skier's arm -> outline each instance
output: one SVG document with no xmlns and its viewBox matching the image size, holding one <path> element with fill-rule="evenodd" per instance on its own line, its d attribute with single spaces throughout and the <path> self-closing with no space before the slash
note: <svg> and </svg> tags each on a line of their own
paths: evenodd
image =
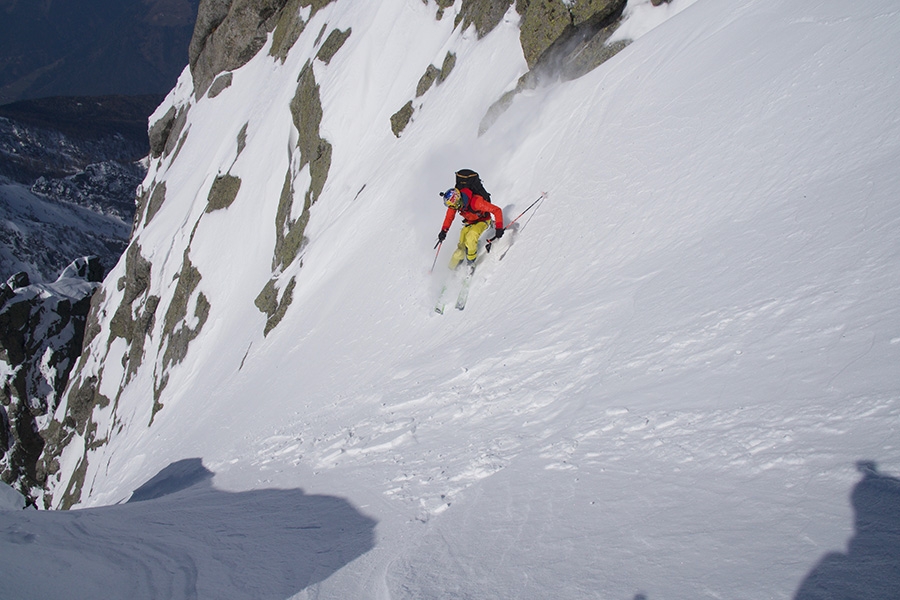
<svg viewBox="0 0 900 600">
<path fill-rule="evenodd" d="M 504 227 L 502 209 L 486 200 L 481 195 L 477 195 L 473 198 L 472 207 L 479 212 L 488 212 L 493 216 L 495 224 L 495 228 L 502 230 Z"/>
<path fill-rule="evenodd" d="M 448 208 L 445 217 L 442 227 L 442 231 L 446 233 L 449 229 L 455 217 L 457 211 L 452 208 Z"/>
</svg>

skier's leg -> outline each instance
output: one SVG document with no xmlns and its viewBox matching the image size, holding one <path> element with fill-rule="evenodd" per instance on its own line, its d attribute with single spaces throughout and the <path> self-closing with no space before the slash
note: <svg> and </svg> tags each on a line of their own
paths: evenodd
<svg viewBox="0 0 900 600">
<path fill-rule="evenodd" d="M 468 226 L 466 224 L 461 231 L 457 249 L 452 254 L 449 266 L 451 270 L 456 269 L 460 263 L 466 256 L 466 238 Z"/>
<path fill-rule="evenodd" d="M 477 255 L 478 246 L 478 242 L 481 236 L 489 228 L 489 222 L 483 221 L 467 226 L 464 230 L 463 239 L 466 253 L 466 257 L 469 262 L 474 262 Z"/>
</svg>

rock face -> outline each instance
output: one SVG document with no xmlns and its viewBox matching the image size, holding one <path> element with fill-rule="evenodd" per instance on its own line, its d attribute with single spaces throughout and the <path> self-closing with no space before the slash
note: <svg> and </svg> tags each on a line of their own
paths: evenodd
<svg viewBox="0 0 900 600">
<path fill-rule="evenodd" d="M 542 60 L 547 61 L 549 53 L 558 52 L 567 55 L 571 53 L 570 46 L 594 36 L 602 29 L 615 22 L 621 15 L 627 2 L 626 0 L 580 0 L 576 2 L 565 2 L 561 0 L 524 0 L 516 5 L 522 17 L 520 40 L 528 66 L 534 69 Z"/>
<path fill-rule="evenodd" d="M 240 67 L 256 54 L 265 42 L 268 32 L 274 28 L 278 11 L 285 6 L 286 0 L 203 0 L 200 5 L 196 25 L 189 49 L 189 58 L 197 96 L 203 96 L 217 74 Z"/>
<path fill-rule="evenodd" d="M 334 0 L 241 0 L 201 0 L 196 23 L 189 51 L 190 66 L 195 86 L 195 93 L 198 98 L 204 94 L 218 74 L 238 68 L 250 60 L 264 45 L 268 35 L 278 24 L 283 15 L 292 19 L 299 18 L 298 12 L 300 7 L 311 7 L 313 13 Z"/>
<path fill-rule="evenodd" d="M 95 257 L 76 259 L 53 284 L 30 284 L 26 274 L 18 273 L 0 285 L 0 377 L 3 383 L 0 399 L 0 476 L 4 482 L 14 485 L 32 504 L 35 500 L 35 488 L 43 487 L 47 477 L 47 466 L 40 463 L 45 443 L 44 430 L 58 404 L 69 379 L 70 372 L 80 354 L 92 295 L 102 279 L 103 271 Z"/>
<path fill-rule="evenodd" d="M 496 27 L 513 5 L 520 16 L 520 44 L 530 71 L 522 77 L 517 88 L 495 102 L 480 124 L 480 131 L 484 132 L 511 103 L 518 92 L 536 87 L 540 82 L 559 79 L 570 80 L 586 74 L 613 56 L 628 43 L 622 42 L 610 45 L 606 43 L 617 27 L 628 0 L 514 0 L 464 0 L 454 22 L 465 29 L 473 25 L 478 38 L 484 37 Z M 419 81 L 416 91 L 416 100 L 424 95 L 436 79 L 439 83 L 448 76 L 456 57 L 448 53 L 447 58 L 453 60 L 449 65 L 446 59 L 440 72 L 435 65 L 430 65 Z M 411 99 L 391 116 L 391 129 L 398 138 L 413 119 L 418 105 Z M 455 4 L 447 0 L 440 0 L 438 4 L 437 19 L 443 18 L 444 12 Z"/>
<path fill-rule="evenodd" d="M 619 25 L 627 0 L 580 0 L 574 3 L 561 0 L 523 0 L 516 4 L 523 18 L 520 28 L 520 42 L 530 71 L 521 77 L 515 89 L 505 94 L 492 105 L 479 125 L 479 132 L 484 133 L 511 104 L 518 93 L 553 81 L 575 79 L 589 72 L 622 50 L 629 42 L 621 41 L 611 44 L 606 43 Z"/>
</svg>

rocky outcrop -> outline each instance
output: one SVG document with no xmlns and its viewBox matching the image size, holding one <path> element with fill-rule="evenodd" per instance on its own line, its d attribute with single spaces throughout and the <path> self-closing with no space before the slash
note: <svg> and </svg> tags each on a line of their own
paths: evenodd
<svg viewBox="0 0 900 600">
<path fill-rule="evenodd" d="M 352 33 L 352 29 L 349 28 L 344 31 L 337 29 L 332 30 L 329 35 L 321 46 L 316 56 L 316 58 L 327 65 Z"/>
<path fill-rule="evenodd" d="M 189 63 L 194 83 L 196 99 L 204 95 L 218 74 L 238 68 L 250 60 L 265 44 L 268 34 L 281 24 L 278 40 L 278 52 L 286 52 L 302 30 L 302 22 L 298 13 L 300 7 L 312 7 L 310 16 L 334 0 L 302 0 L 298 1 L 280 0 L 201 0 L 194 32 L 189 49 Z"/>
<path fill-rule="evenodd" d="M 70 373 L 81 351 L 92 296 L 103 276 L 103 270 L 95 257 L 76 259 L 53 284 L 30 284 L 25 274 L 16 274 L 0 287 L 0 400 L 0 478 L 15 487 L 33 504 L 37 495 L 35 491 L 43 487 L 48 475 L 47 467 L 41 460 L 45 444 L 45 430 L 69 380 Z"/>
<path fill-rule="evenodd" d="M 79 501 L 87 469 L 89 452 L 105 444 L 107 432 L 99 432 L 97 424 L 92 419 L 93 411 L 118 401 L 118 394 L 111 398 L 100 391 L 105 368 L 103 364 L 110 348 L 116 340 L 122 340 L 126 347 L 124 354 L 117 361 L 124 370 L 119 381 L 120 390 L 129 383 L 143 362 L 149 333 L 155 324 L 160 298 L 150 293 L 152 278 L 152 264 L 142 255 L 140 246 L 133 241 L 124 255 L 124 274 L 114 283 L 122 295 L 118 305 L 108 306 L 104 287 L 93 296 L 84 331 L 84 351 L 71 375 L 70 385 L 57 410 L 49 419 L 43 430 L 43 437 L 46 443 L 38 465 L 38 470 L 46 480 L 55 474 L 58 478 L 60 454 L 74 440 L 80 440 L 81 455 L 73 472 L 67 474 L 67 480 L 56 505 L 67 509 Z M 91 359 L 91 347 L 102 366 L 95 372 L 87 372 L 83 366 Z M 43 507 L 49 508 L 54 499 L 46 492 L 43 496 Z M 108 333 L 107 339 L 101 341 L 97 339 L 103 329 L 101 321 L 105 322 Z"/>
<path fill-rule="evenodd" d="M 228 174 L 217 176 L 209 192 L 206 212 L 211 212 L 229 207 L 234 201 L 240 189 L 241 183 L 241 179 Z"/>
<path fill-rule="evenodd" d="M 173 106 L 160 118 L 151 125 L 149 129 L 150 153 L 152 158 L 158 158 L 162 156 L 167 156 L 177 149 L 179 143 L 183 141 L 184 136 L 182 134 L 187 121 L 187 106 L 177 109 Z"/>
<path fill-rule="evenodd" d="M 399 138 L 402 133 L 410 122 L 414 112 L 413 100 L 410 100 L 390 117 L 391 129 L 394 135 Z"/>
<path fill-rule="evenodd" d="M 202 97 L 217 74 L 238 68 L 251 59 L 264 45 L 268 32 L 274 28 L 276 22 L 274 18 L 287 0 L 203 0 L 200 5 L 194 32 L 189 48 L 189 63 L 194 80 L 196 97 Z"/>
<path fill-rule="evenodd" d="M 189 257 L 190 246 L 184 252 L 181 272 L 179 273 L 175 291 L 164 316 L 162 336 L 160 351 L 163 357 L 162 364 L 155 377 L 153 409 L 151 415 L 151 425 L 156 413 L 163 407 L 160 397 L 169 380 L 169 371 L 172 365 L 178 364 L 185 358 L 190 344 L 200 333 L 208 318 L 211 306 L 209 301 L 203 292 L 196 292 L 202 276 L 198 269 L 193 265 Z"/>
<path fill-rule="evenodd" d="M 291 151 L 299 154 L 299 160 L 292 160 L 287 172 L 280 196 L 275 225 L 276 241 L 272 265 L 273 276 L 259 293 L 255 301 L 257 308 L 267 316 L 263 334 L 268 335 L 280 322 L 292 301 L 296 279 L 292 276 L 286 283 L 281 281 L 280 273 L 296 259 L 306 242 L 305 230 L 309 220 L 310 210 L 321 194 L 330 171 L 333 148 L 329 142 L 320 136 L 320 126 L 323 113 L 319 89 L 311 62 L 306 62 L 298 78 L 298 85 L 290 105 L 293 124 L 298 133 L 297 147 Z M 303 210 L 297 219 L 289 218 L 295 197 L 303 195 Z M 309 183 L 306 189 L 297 189 L 297 181 L 302 171 L 308 167 L 309 173 Z M 340 43 L 334 50 L 338 49 L 349 34 L 349 28 L 346 33 L 339 32 Z M 317 58 L 321 59 L 321 48 Z M 329 59 L 334 53 L 329 52 Z"/>
<path fill-rule="evenodd" d="M 439 85 L 447 79 L 455 66 L 456 62 L 456 53 L 448 52 L 445 56 L 440 69 L 430 63 L 420 78 L 416 88 L 415 98 L 417 99 L 425 95 L 435 84 Z M 398 139 L 411 120 L 416 108 L 411 100 L 391 116 L 391 130 Z"/>
<path fill-rule="evenodd" d="M 516 95 L 523 91 L 559 80 L 571 80 L 583 76 L 619 52 L 627 45 L 628 41 L 619 41 L 612 44 L 607 43 L 619 25 L 627 0 L 583 0 L 573 3 L 560 0 L 520 0 L 516 6 L 522 17 L 520 28 L 520 42 L 530 70 L 520 78 L 515 88 L 502 96 L 491 106 L 479 125 L 479 134 L 484 133 L 512 103 Z"/>
<path fill-rule="evenodd" d="M 520 28 L 520 44 L 530 71 L 521 78 L 515 89 L 497 100 L 492 106 L 480 124 L 479 130 L 482 134 L 511 104 L 516 94 L 526 89 L 533 89 L 542 81 L 577 78 L 594 69 L 626 46 L 626 41 L 610 45 L 606 43 L 617 27 L 628 0 L 515 0 L 515 9 L 521 17 Z M 513 5 L 513 0 L 463 0 L 455 21 L 456 26 L 466 29 L 473 25 L 478 38 L 484 37 L 496 27 Z M 448 54 L 440 71 L 430 64 L 416 86 L 416 100 L 424 95 L 435 81 L 441 82 L 447 77 L 455 62 L 455 55 Z M 415 112 L 423 103 L 410 100 L 390 117 L 392 131 L 398 138 L 413 119 Z M 436 18 L 442 20 L 445 10 L 455 5 L 449 0 L 439 0 Z"/>
<path fill-rule="evenodd" d="M 498 25 L 512 4 L 514 0 L 463 0 L 459 13 L 456 18 L 455 25 L 459 26 L 461 23 L 464 30 L 470 26 L 474 25 L 479 38 L 484 37 Z M 526 4 L 522 0 L 517 0 L 516 7 L 521 14 L 520 4 Z M 451 7 L 453 2 L 448 2 Z M 445 8 L 442 4 L 441 9 Z"/>
<path fill-rule="evenodd" d="M 561 62 L 571 55 L 577 46 L 614 23 L 621 15 L 628 0 L 580 0 L 576 2 L 565 2 L 561 0 L 520 0 L 516 7 L 522 16 L 520 28 L 520 41 L 526 61 L 531 69 L 535 69 L 542 62 Z"/>
</svg>

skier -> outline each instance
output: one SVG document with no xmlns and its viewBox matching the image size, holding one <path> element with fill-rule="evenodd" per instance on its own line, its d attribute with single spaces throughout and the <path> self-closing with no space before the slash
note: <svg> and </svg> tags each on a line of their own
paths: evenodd
<svg viewBox="0 0 900 600">
<path fill-rule="evenodd" d="M 477 254 L 478 242 L 482 234 L 489 228 L 493 216 L 495 232 L 494 240 L 503 237 L 504 230 L 502 209 L 488 201 L 490 197 L 484 189 L 477 174 L 470 170 L 457 171 L 457 186 L 446 191 L 442 196 L 447 209 L 442 228 L 438 236 L 440 243 L 444 240 L 457 213 L 462 216 L 464 225 L 461 231 L 458 246 L 451 257 L 450 269 L 456 269 L 465 257 L 470 270 L 474 270 L 474 264 Z"/>
</svg>

